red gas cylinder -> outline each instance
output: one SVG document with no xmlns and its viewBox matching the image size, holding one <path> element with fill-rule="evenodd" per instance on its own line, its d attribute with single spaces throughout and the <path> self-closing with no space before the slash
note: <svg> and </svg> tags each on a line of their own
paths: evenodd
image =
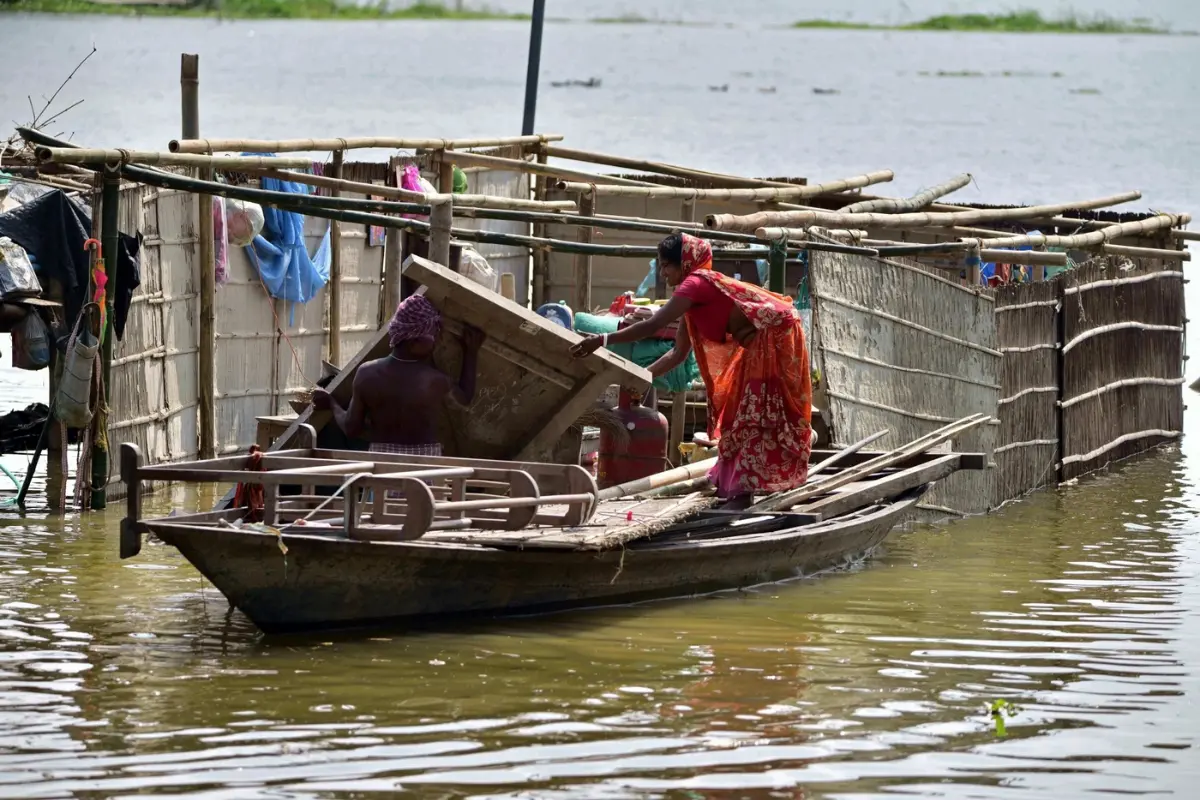
<svg viewBox="0 0 1200 800">
<path fill-rule="evenodd" d="M 660 472 L 667 468 L 668 424 L 667 418 L 656 410 L 644 406 L 623 388 L 620 393 L 617 413 L 629 437 L 628 445 L 624 447 L 608 429 L 601 428 L 597 481 L 600 487 L 605 488 L 646 477 Z"/>
</svg>

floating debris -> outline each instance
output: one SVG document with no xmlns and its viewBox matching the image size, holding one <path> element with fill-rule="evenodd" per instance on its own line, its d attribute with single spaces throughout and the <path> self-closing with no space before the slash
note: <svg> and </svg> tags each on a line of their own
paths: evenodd
<svg viewBox="0 0 1200 800">
<path fill-rule="evenodd" d="M 1069 90 L 1071 94 L 1082 95 L 1101 95 L 1101 90 L 1094 88 L 1078 88 Z"/>
<path fill-rule="evenodd" d="M 557 88 L 573 87 L 584 88 L 599 88 L 602 84 L 602 79 L 593 77 L 585 81 L 576 79 L 565 81 L 559 81 L 551 82 L 551 86 Z"/>
<path fill-rule="evenodd" d="M 840 90 L 834 89 L 828 89 L 824 88 L 814 87 L 812 90 L 813 93 L 819 95 L 836 95 L 840 94 Z"/>
<path fill-rule="evenodd" d="M 725 84 L 718 86 L 713 86 L 711 85 L 708 87 L 710 92 L 728 92 L 729 88 L 729 84 Z"/>
</svg>

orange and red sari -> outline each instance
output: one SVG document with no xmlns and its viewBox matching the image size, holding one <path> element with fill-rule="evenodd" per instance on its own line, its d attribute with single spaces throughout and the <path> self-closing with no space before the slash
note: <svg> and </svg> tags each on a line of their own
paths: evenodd
<svg viewBox="0 0 1200 800">
<path fill-rule="evenodd" d="M 698 306 L 684 314 L 699 369 L 707 391 L 709 408 L 709 435 L 718 441 L 719 462 L 708 475 L 722 497 L 770 493 L 794 488 L 806 481 L 811 450 L 811 371 L 801 320 L 790 299 L 753 285 L 737 281 L 712 269 L 712 249 L 707 241 L 684 235 L 682 268 L 686 276 L 695 275 L 707 281 L 733 302 L 758 331 L 744 348 L 726 334 L 721 342 L 703 336 L 697 323 L 706 310 Z"/>
</svg>

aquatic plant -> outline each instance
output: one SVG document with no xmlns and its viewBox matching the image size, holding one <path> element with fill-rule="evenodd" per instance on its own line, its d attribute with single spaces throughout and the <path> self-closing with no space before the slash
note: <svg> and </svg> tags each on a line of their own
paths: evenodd
<svg viewBox="0 0 1200 800">
<path fill-rule="evenodd" d="M 1020 710 L 1017 706 L 1004 699 L 995 699 L 988 706 L 988 712 L 992 719 L 996 735 L 999 737 L 1005 737 L 1007 733 L 1005 721 L 1005 716 L 1010 718 L 1015 716 Z"/>
<path fill-rule="evenodd" d="M 446 3 L 422 1 L 394 9 L 386 0 L 362 5 L 357 5 L 330 0 L 215 0 L 211 2 L 160 5 L 142 4 L 100 3 L 89 0 L 0 0 L 0 11 L 48 13 L 136 15 L 153 16 L 211 16 L 234 19 L 330 19 L 353 20 L 527 20 L 529 15 L 495 12 L 485 8 L 465 9 L 459 5 L 452 9 Z"/>
<path fill-rule="evenodd" d="M 937 31 L 1015 33 L 1079 33 L 1102 34 L 1168 34 L 1170 29 L 1153 24 L 1150 20 L 1141 18 L 1125 21 L 1103 15 L 1085 16 L 1071 14 L 1054 18 L 1043 17 L 1038 11 L 1026 9 L 997 14 L 972 13 L 939 15 L 916 22 L 899 25 L 885 25 L 860 22 L 813 19 L 794 22 L 792 28 L 907 31 Z"/>
</svg>

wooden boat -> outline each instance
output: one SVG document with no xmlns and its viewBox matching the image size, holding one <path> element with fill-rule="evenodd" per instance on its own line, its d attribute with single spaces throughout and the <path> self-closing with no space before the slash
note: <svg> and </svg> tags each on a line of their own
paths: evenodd
<svg viewBox="0 0 1200 800">
<path fill-rule="evenodd" d="M 144 468 L 136 446 L 122 445 L 121 470 L 130 492 L 122 534 L 122 558 L 136 555 L 147 532 L 174 546 L 265 633 L 398 624 L 428 618 L 529 613 L 713 592 L 817 573 L 868 555 L 913 508 L 930 484 L 960 469 L 983 469 L 987 458 L 977 454 L 917 452 L 888 460 L 875 453 L 840 454 L 838 468 L 826 470 L 826 489 L 815 488 L 802 503 L 782 512 L 721 512 L 702 494 L 600 500 L 590 473 L 572 466 L 305 449 Z M 239 482 L 263 487 L 262 523 L 246 523 L 246 506 L 143 520 L 141 513 L 141 486 L 146 481 Z M 330 498 L 315 494 L 316 485 L 338 486 L 341 496 Z M 813 465 L 836 456 L 838 451 L 815 451 Z M 281 494 L 285 484 L 301 485 L 300 495 Z"/>
</svg>

